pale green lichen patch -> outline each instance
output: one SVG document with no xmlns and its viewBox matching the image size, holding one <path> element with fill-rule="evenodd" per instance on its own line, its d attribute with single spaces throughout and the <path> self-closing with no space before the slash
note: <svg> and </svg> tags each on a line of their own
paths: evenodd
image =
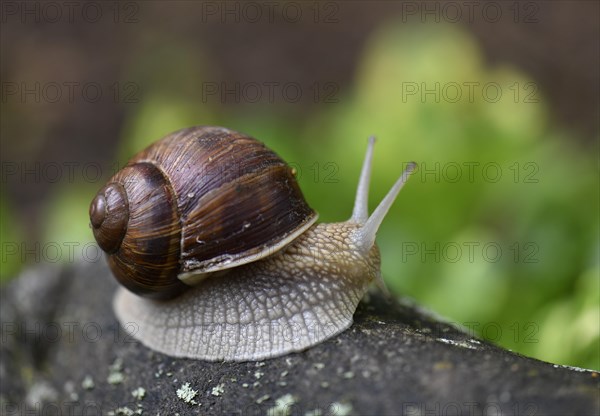
<svg viewBox="0 0 600 416">
<path fill-rule="evenodd" d="M 255 401 L 257 402 L 255 403 L 260 404 L 269 399 L 271 397 L 267 394 L 266 394 L 262 396 Z"/>
<path fill-rule="evenodd" d="M 211 393 L 214 396 L 221 396 L 224 392 L 224 384 L 221 383 L 216 386 L 212 388 Z"/>
<path fill-rule="evenodd" d="M 443 338 L 437 338 L 437 341 L 463 348 L 477 350 L 478 348 L 477 344 L 481 344 L 478 341 L 469 339 L 470 340 L 455 340 Z"/>
<path fill-rule="evenodd" d="M 145 398 L 146 390 L 142 387 L 138 387 L 138 388 L 132 391 L 131 393 L 134 398 L 139 401 L 139 400 L 143 400 L 144 396 Z"/>
<path fill-rule="evenodd" d="M 269 408 L 267 411 L 267 416 L 289 416 L 291 413 L 292 407 L 296 402 L 296 397 L 290 394 L 287 394 L 277 399 L 276 398 L 276 403 L 274 407 Z"/>
<path fill-rule="evenodd" d="M 123 367 L 123 363 L 121 358 L 117 358 L 109 367 L 109 374 L 107 378 L 107 382 L 113 385 L 122 383 L 124 380 L 124 375 L 122 372 Z"/>
<path fill-rule="evenodd" d="M 178 398 L 189 404 L 197 404 L 197 403 L 194 399 L 198 394 L 197 390 L 192 389 L 189 383 L 185 383 L 176 391 L 177 395 Z"/>
<path fill-rule="evenodd" d="M 556 368 L 562 368 L 571 370 L 579 372 L 584 372 L 597 373 L 595 370 L 591 369 L 582 368 L 573 366 L 564 365 L 554 364 L 553 367 Z"/>
<path fill-rule="evenodd" d="M 338 416 L 347 416 L 351 414 L 351 413 L 353 409 L 351 404 L 335 402 L 330 405 L 329 409 L 329 413 Z"/>
<path fill-rule="evenodd" d="M 81 384 L 82 388 L 86 390 L 92 390 L 95 386 L 95 384 L 92 377 L 90 375 L 86 375 L 83 380 Z"/>
<path fill-rule="evenodd" d="M 108 377 L 107 378 L 107 382 L 114 385 L 122 383 L 124 380 L 124 376 L 122 373 L 118 372 L 113 372 L 115 373 L 110 373 Z"/>
<path fill-rule="evenodd" d="M 305 416 L 324 416 L 323 411 L 320 409 L 319 408 L 312 410 L 308 411 L 303 415 Z"/>
<path fill-rule="evenodd" d="M 280 378 L 283 378 L 287 376 L 289 372 L 286 370 L 282 372 L 281 371 Z M 280 386 L 285 387 L 287 384 L 287 382 L 285 381 L 279 381 L 277 384 Z"/>
<path fill-rule="evenodd" d="M 53 388 L 51 384 L 45 381 L 38 381 L 33 384 L 29 390 L 25 399 L 26 402 L 30 407 L 39 406 L 40 403 L 55 402 L 58 397 L 58 392 Z"/>
<path fill-rule="evenodd" d="M 109 371 L 121 371 L 123 368 L 123 362 L 121 358 L 116 358 L 113 362 L 109 367 Z"/>
<path fill-rule="evenodd" d="M 79 400 L 79 395 L 75 388 L 75 384 L 73 381 L 69 380 L 65 382 L 64 386 L 64 390 L 68 395 L 70 400 L 75 402 Z"/>
<path fill-rule="evenodd" d="M 140 409 L 133 410 L 128 407 L 124 406 L 125 407 L 120 407 L 114 410 L 115 411 L 110 411 L 106 414 L 109 416 L 129 416 L 142 415 L 144 410 Z"/>
</svg>

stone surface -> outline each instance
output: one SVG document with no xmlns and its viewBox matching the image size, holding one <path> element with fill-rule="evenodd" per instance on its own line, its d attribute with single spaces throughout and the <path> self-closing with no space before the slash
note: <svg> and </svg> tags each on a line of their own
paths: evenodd
<svg viewBox="0 0 600 416">
<path fill-rule="evenodd" d="M 558 366 L 521 356 L 469 336 L 457 328 L 444 323 L 405 300 L 393 301 L 373 293 L 361 303 L 355 315 L 355 323 L 349 330 L 311 349 L 283 357 L 258 362 L 216 363 L 171 358 L 152 351 L 132 339 L 116 320 L 110 303 L 116 286 L 103 263 L 77 265 L 66 268 L 44 268 L 28 271 L 1 290 L 2 341 L 0 353 L 0 398 L 2 415 L 41 414 L 81 414 L 208 415 L 219 414 L 268 415 L 438 415 L 598 415 L 600 411 L 600 375 L 596 372 Z"/>
</svg>

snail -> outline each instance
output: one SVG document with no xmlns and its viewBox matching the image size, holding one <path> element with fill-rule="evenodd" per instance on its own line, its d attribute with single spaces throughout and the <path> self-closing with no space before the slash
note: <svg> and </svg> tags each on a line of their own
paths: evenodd
<svg viewBox="0 0 600 416">
<path fill-rule="evenodd" d="M 416 165 L 411 162 L 370 217 L 367 206 L 374 138 L 370 138 L 359 181 L 353 213 L 347 222 L 315 224 L 318 216 L 305 202 L 292 168 L 261 142 L 244 134 L 220 127 L 199 126 L 180 130 L 166 136 L 139 153 L 100 190 L 90 205 L 90 220 L 95 239 L 106 255 L 111 271 L 121 284 L 113 300 L 114 313 L 125 328 L 135 328 L 131 334 L 149 348 L 171 356 L 206 360 L 245 361 L 275 357 L 306 349 L 343 331 L 351 325 L 355 309 L 372 281 L 385 289 L 380 270 L 380 253 L 375 241 L 377 230 L 399 192 Z"/>
</svg>

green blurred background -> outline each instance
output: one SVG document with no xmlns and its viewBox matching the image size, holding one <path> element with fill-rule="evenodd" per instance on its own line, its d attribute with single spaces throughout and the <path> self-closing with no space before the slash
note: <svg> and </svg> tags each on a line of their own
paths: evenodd
<svg viewBox="0 0 600 416">
<path fill-rule="evenodd" d="M 246 132 L 265 142 L 298 170 L 301 189 L 324 223 L 348 218 L 368 135 L 377 135 L 370 203 L 373 210 L 409 160 L 420 164 L 378 233 L 384 279 L 394 294 L 407 296 L 450 321 L 474 330 L 476 334 L 517 352 L 554 363 L 600 369 L 600 298 L 598 133 L 598 22 L 598 3 L 574 1 L 569 9 L 552 2 L 531 2 L 536 8 L 514 9 L 501 2 L 502 19 L 478 13 L 457 20 L 438 4 L 437 14 L 422 15 L 417 2 L 299 3 L 303 18 L 291 23 L 280 12 L 255 22 L 241 9 L 234 15 L 213 15 L 204 2 L 131 2 L 137 7 L 121 10 L 134 20 L 111 16 L 94 23 L 81 19 L 75 22 L 33 24 L 16 19 L 3 26 L 2 189 L 0 196 L 2 252 L 1 277 L 4 284 L 28 267 L 74 262 L 67 247 L 74 246 L 74 258 L 93 258 L 85 244 L 93 241 L 87 219 L 88 202 L 114 171 L 144 146 L 172 131 L 192 125 L 215 124 Z M 68 100 L 64 82 L 101 85 L 102 98 L 95 101 L 80 92 Z M 40 81 L 40 96 L 7 93 L 4 86 L 30 87 Z M 42 87 L 54 82 L 62 85 L 63 98 L 53 103 Z"/>
</svg>

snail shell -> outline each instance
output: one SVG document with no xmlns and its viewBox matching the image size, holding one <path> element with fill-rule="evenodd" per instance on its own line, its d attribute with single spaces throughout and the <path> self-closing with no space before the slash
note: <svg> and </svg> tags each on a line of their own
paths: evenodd
<svg viewBox="0 0 600 416">
<path fill-rule="evenodd" d="M 277 251 L 301 234 L 316 221 L 317 215 L 306 203 L 290 168 L 281 158 L 259 141 L 243 134 L 219 127 L 192 127 L 171 134 L 139 153 L 99 191 L 90 206 L 90 217 L 95 239 L 108 256 L 110 268 L 121 284 L 137 294 L 156 299 L 172 298 L 209 274 L 260 259 Z"/>
</svg>

